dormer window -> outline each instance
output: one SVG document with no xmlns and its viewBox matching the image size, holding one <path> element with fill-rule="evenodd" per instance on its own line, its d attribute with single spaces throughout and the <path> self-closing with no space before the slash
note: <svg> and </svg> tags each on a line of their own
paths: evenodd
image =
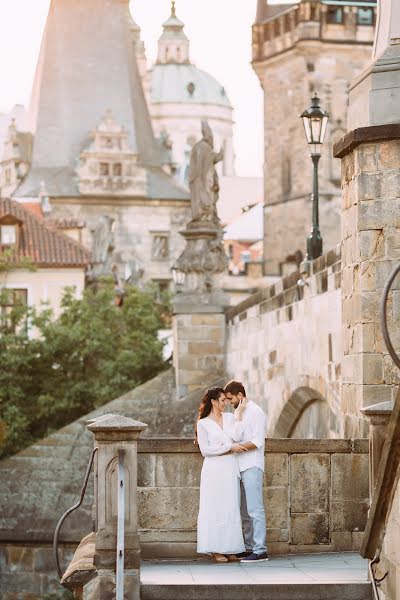
<svg viewBox="0 0 400 600">
<path fill-rule="evenodd" d="M 15 245 L 17 241 L 17 225 L 0 225 L 0 241 L 1 245 Z"/>
</svg>

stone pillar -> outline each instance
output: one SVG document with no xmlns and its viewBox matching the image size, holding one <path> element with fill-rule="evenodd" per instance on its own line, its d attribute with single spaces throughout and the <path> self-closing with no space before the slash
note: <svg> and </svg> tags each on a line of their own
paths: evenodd
<svg viewBox="0 0 400 600">
<path fill-rule="evenodd" d="M 348 125 L 354 129 L 334 146 L 334 156 L 342 159 L 342 299 L 344 338 L 344 349 L 342 391 L 342 409 L 345 415 L 345 437 L 355 437 L 369 434 L 359 409 L 381 402 L 393 401 L 398 379 L 397 372 L 383 342 L 379 314 L 379 309 L 384 287 L 392 270 L 400 258 L 400 5 L 399 0 L 380 0 L 378 22 L 373 57 L 370 65 L 351 87 Z M 388 325 L 394 348 L 400 348 L 400 328 L 399 311 L 400 291 L 399 282 L 395 281 L 389 298 L 388 309 Z"/>
<path fill-rule="evenodd" d="M 225 334 L 226 326 L 225 309 L 230 302 L 219 286 L 218 277 L 226 270 L 227 258 L 222 243 L 222 229 L 217 225 L 191 222 L 181 234 L 186 240 L 186 247 L 177 262 L 177 268 L 185 275 L 182 289 L 176 296 L 173 303 L 174 364 L 176 379 L 177 399 L 182 398 L 196 389 L 210 385 L 224 373 L 225 350 Z"/>
<path fill-rule="evenodd" d="M 176 386 L 178 400 L 196 389 L 210 385 L 224 374 L 226 317 L 223 307 L 217 305 L 187 304 L 176 302 L 174 306 L 173 326 L 174 338 L 174 365 L 176 377 Z"/>
<path fill-rule="evenodd" d="M 336 156 L 342 158 L 342 178 L 343 196 L 342 219 L 342 309 L 344 352 L 342 372 L 342 410 L 345 416 L 345 437 L 359 437 L 368 435 L 366 423 L 361 416 L 360 409 L 381 402 L 393 401 L 399 377 L 384 343 L 379 316 L 379 309 L 384 287 L 392 270 L 400 258 L 400 125 L 363 128 L 351 132 L 335 146 Z M 388 311 L 388 326 L 395 349 L 400 347 L 400 287 L 397 279 L 389 296 Z"/>
<path fill-rule="evenodd" d="M 94 564 L 97 570 L 97 576 L 85 586 L 83 596 L 84 600 L 112 600 L 115 596 L 115 578 L 117 543 L 117 500 L 118 478 L 118 453 L 122 450 L 124 454 L 125 474 L 125 570 L 124 576 L 126 597 L 130 600 L 140 600 L 140 548 L 138 530 L 137 499 L 137 441 L 141 433 L 148 425 L 119 415 L 106 415 L 89 423 L 88 428 L 95 436 L 95 444 L 98 448 L 95 472 L 95 527 L 96 531 Z"/>
<path fill-rule="evenodd" d="M 369 475 L 370 499 L 372 499 L 374 490 L 376 484 L 382 453 L 383 446 L 386 436 L 387 429 L 394 405 L 393 401 L 376 404 L 360 410 L 369 423 Z"/>
</svg>

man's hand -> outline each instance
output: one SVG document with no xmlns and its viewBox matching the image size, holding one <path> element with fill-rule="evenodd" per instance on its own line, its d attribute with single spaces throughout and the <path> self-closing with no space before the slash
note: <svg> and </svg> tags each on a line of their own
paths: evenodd
<svg viewBox="0 0 400 600">
<path fill-rule="evenodd" d="M 247 448 L 243 445 L 239 443 L 234 443 L 231 447 L 230 452 L 235 453 L 247 452 Z"/>
<path fill-rule="evenodd" d="M 238 406 L 237 407 L 234 412 L 234 416 L 236 420 L 241 421 L 243 417 L 244 412 L 248 402 L 247 398 L 242 398 L 239 402 Z"/>
</svg>

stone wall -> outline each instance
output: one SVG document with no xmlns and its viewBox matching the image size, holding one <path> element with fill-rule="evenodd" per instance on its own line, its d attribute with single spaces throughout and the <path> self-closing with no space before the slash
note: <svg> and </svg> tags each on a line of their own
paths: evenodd
<svg viewBox="0 0 400 600">
<path fill-rule="evenodd" d="M 366 440 L 276 440 L 268 439 L 266 444 L 264 493 L 267 516 L 267 537 L 271 554 L 277 554 L 347 550 L 359 550 L 368 510 L 368 444 Z M 139 518 L 142 553 L 144 557 L 184 557 L 196 555 L 196 529 L 199 495 L 199 482 L 202 458 L 192 440 L 153 440 L 140 440 L 138 458 Z"/>
<path fill-rule="evenodd" d="M 274 437 L 339 437 L 341 433 L 340 395 L 342 350 L 340 279 L 340 253 L 338 248 L 313 262 L 313 274 L 306 279 L 303 287 L 299 286 L 300 273 L 295 273 L 262 290 L 228 311 L 226 370 L 229 377 L 244 381 L 248 396 L 263 407 L 268 417 L 267 435 Z"/>
<path fill-rule="evenodd" d="M 27 545 L 9 542 L 11 543 L 0 543 L 0 600 L 41 600 L 49 594 L 56 594 L 50 598 L 60 600 L 66 592 L 60 584 L 55 568 L 52 548 L 50 544 L 44 545 L 39 543 Z M 59 554 L 62 562 L 68 564 L 71 560 L 75 549 L 74 545 L 65 545 L 60 550 Z"/>
</svg>

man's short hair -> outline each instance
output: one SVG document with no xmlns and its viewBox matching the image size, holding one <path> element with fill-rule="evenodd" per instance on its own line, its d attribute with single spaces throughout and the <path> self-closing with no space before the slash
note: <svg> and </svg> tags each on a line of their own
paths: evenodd
<svg viewBox="0 0 400 600">
<path fill-rule="evenodd" d="M 234 380 L 230 380 L 225 386 L 224 389 L 225 393 L 229 393 L 235 396 L 237 396 L 240 391 L 242 393 L 245 398 L 246 394 L 245 389 L 242 383 L 238 381 Z"/>
</svg>

